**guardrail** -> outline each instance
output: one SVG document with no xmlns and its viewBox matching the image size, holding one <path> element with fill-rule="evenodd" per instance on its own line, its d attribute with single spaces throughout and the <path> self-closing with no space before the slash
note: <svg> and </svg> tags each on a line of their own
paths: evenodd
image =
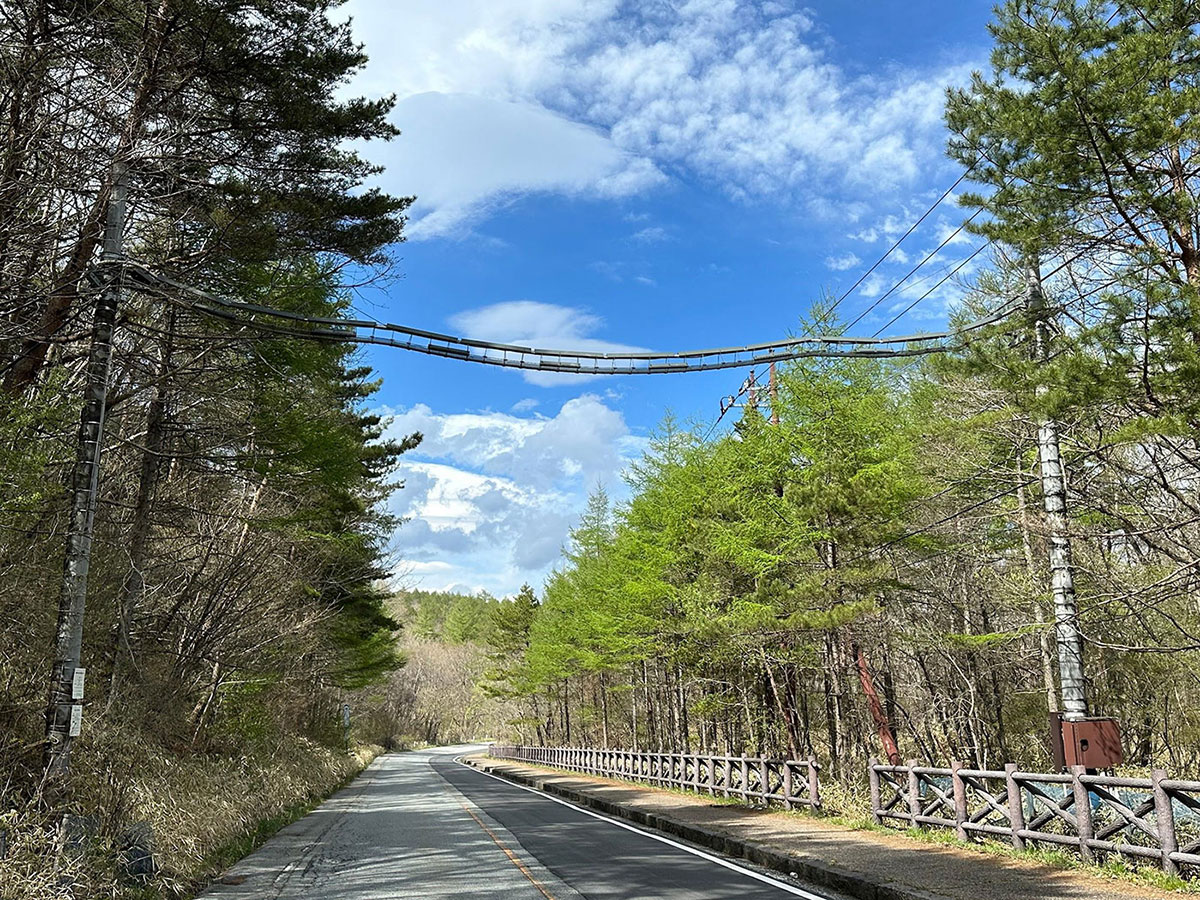
<svg viewBox="0 0 1200 900">
<path fill-rule="evenodd" d="M 1013 763 L 1001 771 L 969 769 L 953 762 L 949 768 L 924 767 L 914 761 L 902 766 L 885 765 L 872 758 L 869 766 L 871 811 L 877 825 L 896 820 L 912 827 L 953 827 L 962 841 L 981 835 L 1009 839 L 1016 850 L 1033 841 L 1072 847 L 1089 863 L 1098 851 L 1158 861 L 1168 874 L 1179 874 L 1181 865 L 1200 867 L 1200 782 L 1169 779 L 1163 770 L 1154 770 L 1151 778 L 1129 778 L 1092 774 L 1080 766 L 1061 774 L 1019 772 Z"/>
<path fill-rule="evenodd" d="M 753 757 L 714 756 L 686 753 L 657 753 L 616 749 L 492 745 L 489 752 L 492 757 L 563 769 L 598 776 L 646 783 L 730 798 L 736 797 L 748 803 L 779 804 L 788 809 L 801 806 L 820 810 L 819 765 L 812 759 L 799 761 Z"/>
</svg>

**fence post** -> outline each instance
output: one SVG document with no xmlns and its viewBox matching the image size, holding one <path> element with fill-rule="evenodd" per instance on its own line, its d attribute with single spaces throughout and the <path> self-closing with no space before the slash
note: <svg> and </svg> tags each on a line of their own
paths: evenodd
<svg viewBox="0 0 1200 900">
<path fill-rule="evenodd" d="M 882 803 L 881 794 L 880 776 L 876 768 L 879 762 L 877 757 L 872 756 L 869 760 L 869 770 L 870 802 L 872 819 L 876 825 L 883 825 L 881 810 Z"/>
<path fill-rule="evenodd" d="M 724 795 L 727 799 L 731 795 L 732 789 L 732 758 L 727 755 L 724 759 L 723 781 L 724 789 Z"/>
<path fill-rule="evenodd" d="M 710 755 L 707 759 L 707 765 L 708 787 L 710 796 L 715 796 L 716 790 L 716 779 L 715 758 Z"/>
<path fill-rule="evenodd" d="M 1017 763 L 1006 763 L 1005 768 L 1005 778 L 1012 844 L 1016 850 L 1025 850 L 1025 840 L 1020 833 L 1025 828 L 1024 807 L 1021 795 L 1021 789 L 1015 774 L 1017 770 Z"/>
<path fill-rule="evenodd" d="M 766 758 L 759 758 L 758 763 L 760 782 L 760 790 L 762 801 L 765 807 L 769 805 L 769 767 Z"/>
<path fill-rule="evenodd" d="M 911 827 L 915 828 L 920 827 L 918 817 L 921 813 L 920 790 L 919 776 L 916 771 L 917 760 L 910 760 L 906 763 L 908 771 L 908 785 L 907 800 Z"/>
<path fill-rule="evenodd" d="M 744 802 L 748 802 L 750 797 L 749 792 L 749 759 L 743 756 L 740 763 L 741 777 L 741 794 Z"/>
<path fill-rule="evenodd" d="M 815 811 L 819 809 L 821 805 L 819 781 L 819 766 L 815 758 L 811 757 L 807 761 L 807 772 L 810 808 Z"/>
<path fill-rule="evenodd" d="M 956 836 L 961 841 L 965 842 L 970 840 L 970 835 L 965 826 L 968 816 L 968 808 L 966 792 L 966 785 L 961 774 L 962 764 L 960 760 L 952 760 L 950 765 L 952 782 Z"/>
<path fill-rule="evenodd" d="M 1170 794 L 1163 786 L 1163 782 L 1167 777 L 1163 769 L 1153 769 L 1152 774 L 1153 795 L 1155 812 L 1155 826 L 1162 851 L 1162 867 L 1168 875 L 1179 876 L 1178 864 L 1170 857 L 1178 848 L 1173 806 Z"/>
<path fill-rule="evenodd" d="M 1074 798 L 1074 808 L 1077 822 L 1081 859 L 1090 864 L 1093 860 L 1092 849 L 1089 842 L 1093 839 L 1092 814 L 1089 790 L 1080 777 L 1086 774 L 1085 766 L 1077 765 L 1070 768 Z"/>
<path fill-rule="evenodd" d="M 783 804 L 786 810 L 791 810 L 793 807 L 793 779 L 792 764 L 790 760 L 784 760 L 782 764 L 782 781 L 781 792 L 783 796 Z"/>
</svg>

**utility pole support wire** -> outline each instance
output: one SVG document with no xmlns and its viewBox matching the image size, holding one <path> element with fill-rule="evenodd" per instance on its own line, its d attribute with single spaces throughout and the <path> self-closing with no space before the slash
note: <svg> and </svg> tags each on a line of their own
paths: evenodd
<svg viewBox="0 0 1200 900">
<path fill-rule="evenodd" d="M 111 359 L 112 340 L 124 273 L 121 265 L 106 266 L 107 278 L 97 293 L 87 371 L 87 382 L 78 435 L 76 460 L 71 483 L 69 523 L 56 633 L 56 656 L 51 676 L 46 724 L 45 774 L 47 786 L 54 792 L 62 788 L 69 769 L 70 750 L 79 716 L 73 689 L 81 658 L 85 604 L 97 497 Z M 110 263 L 121 259 L 125 218 L 127 174 L 118 163 L 104 224 L 102 260 Z"/>
<path fill-rule="evenodd" d="M 1041 415 L 1038 424 L 1038 450 L 1047 536 L 1050 575 L 1054 606 L 1055 628 L 1064 720 L 1080 720 L 1088 715 L 1083 662 L 1083 644 L 1073 577 L 1071 544 L 1066 514 L 1067 490 L 1061 454 L 1058 424 L 1048 416 Z M 1034 358 L 1041 365 L 1048 362 L 1051 336 L 1038 261 L 1030 259 L 1026 268 L 1027 311 L 1032 319 Z M 1043 397 L 1049 390 L 1043 381 L 1036 386 L 1036 397 Z"/>
</svg>

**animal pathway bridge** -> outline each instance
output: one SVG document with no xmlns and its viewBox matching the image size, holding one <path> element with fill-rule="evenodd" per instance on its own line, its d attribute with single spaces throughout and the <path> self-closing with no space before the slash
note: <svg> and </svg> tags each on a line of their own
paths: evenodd
<svg viewBox="0 0 1200 900">
<path fill-rule="evenodd" d="M 98 284 L 103 282 L 105 267 L 115 267 L 124 287 L 151 294 L 204 314 L 259 331 L 318 340 L 388 346 L 403 350 L 493 366 L 560 373 L 598 375 L 673 374 L 745 367 L 797 359 L 850 357 L 903 358 L 961 350 L 987 328 L 1007 320 L 1022 301 L 1012 297 L 992 314 L 950 331 L 889 337 L 861 337 L 838 334 L 804 335 L 749 345 L 670 352 L 639 351 L 597 352 L 584 350 L 539 348 L 456 336 L 405 325 L 366 320 L 314 317 L 231 299 L 190 286 L 156 272 L 144 264 L 125 259 L 108 261 L 96 267 L 93 276 Z"/>
</svg>

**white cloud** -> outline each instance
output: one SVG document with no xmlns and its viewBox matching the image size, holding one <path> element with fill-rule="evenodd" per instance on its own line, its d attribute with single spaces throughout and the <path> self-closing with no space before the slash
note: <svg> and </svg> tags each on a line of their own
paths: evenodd
<svg viewBox="0 0 1200 900">
<path fill-rule="evenodd" d="M 889 285 L 887 279 L 879 274 L 873 274 L 863 282 L 859 289 L 858 293 L 863 296 L 869 298 L 875 298 L 882 295 Z"/>
<path fill-rule="evenodd" d="M 828 59 L 812 16 L 801 11 L 770 15 L 754 4 L 729 0 L 694 0 L 675 7 L 643 7 L 635 18 L 612 23 L 602 39 L 579 54 L 581 59 L 566 72 L 566 86 L 574 105 L 565 107 L 588 121 L 608 127 L 617 146 L 661 163 L 680 163 L 722 185 L 734 196 L 772 196 L 781 190 L 802 196 L 811 194 L 813 183 L 866 196 L 910 183 L 918 174 L 918 159 L 938 157 L 942 138 L 942 84 L 965 77 L 967 69 L 926 73 L 893 71 L 880 78 L 852 79 Z"/>
<path fill-rule="evenodd" d="M 971 245 L 974 241 L 973 236 L 962 226 L 961 221 L 950 221 L 943 218 L 938 221 L 936 236 L 938 246 L 944 242 L 947 248 L 957 245 Z"/>
<path fill-rule="evenodd" d="M 469 338 L 556 350 L 578 350 L 596 352 L 637 352 L 644 348 L 593 338 L 589 335 L 604 325 L 600 317 L 577 308 L 526 300 L 503 302 L 457 314 L 450 319 L 451 325 Z M 538 372 L 522 372 L 526 382 L 542 386 L 560 385 L 585 382 L 597 376 Z"/>
<path fill-rule="evenodd" d="M 835 271 L 844 271 L 855 267 L 861 264 L 861 260 L 855 253 L 851 252 L 840 256 L 826 258 L 825 263 L 828 268 Z"/>
<path fill-rule="evenodd" d="M 513 413 L 527 412 L 532 410 L 540 405 L 540 401 L 534 398 L 525 398 L 514 403 L 510 409 Z"/>
<path fill-rule="evenodd" d="M 538 586 L 555 561 L 593 486 L 600 482 L 613 491 L 621 491 L 620 473 L 643 448 L 643 440 L 631 435 L 622 415 L 597 396 L 587 394 L 565 402 L 554 417 L 522 417 L 498 412 L 440 414 L 423 404 L 394 414 L 387 433 L 397 436 L 419 430 L 426 436 L 420 447 L 401 458 L 400 472 L 406 486 L 392 497 L 393 512 L 410 518 L 396 533 L 395 547 L 404 562 L 401 568 L 425 588 L 438 589 L 461 586 L 510 594 L 525 580 Z"/>
<path fill-rule="evenodd" d="M 650 244 L 665 242 L 671 238 L 665 228 L 658 226 L 651 226 L 639 230 L 631 235 L 631 240 L 641 243 Z"/>
<path fill-rule="evenodd" d="M 941 160 L 943 84 L 964 79 L 970 67 L 916 71 L 892 69 L 871 78 L 849 76 L 826 54 L 827 41 L 812 15 L 780 3 L 754 3 L 747 0 L 689 0 L 676 4 L 626 4 L 610 0 L 410 0 L 399 15 L 390 0 L 351 0 L 347 8 L 373 60 L 353 89 L 400 96 L 396 120 L 406 134 L 383 150 L 391 190 L 420 196 L 409 233 L 415 238 L 460 233 L 504 200 L 532 192 L 552 191 L 573 196 L 630 196 L 663 181 L 662 170 L 678 166 L 737 198 L 804 199 L 813 210 L 838 211 L 913 183 L 923 160 Z"/>
<path fill-rule="evenodd" d="M 664 177 L 649 163 L 620 150 L 601 134 L 532 103 L 519 103 L 471 95 L 428 92 L 412 96 L 398 103 L 393 118 L 404 134 L 387 147 L 388 180 L 393 191 L 417 194 L 407 235 L 412 239 L 461 236 L 490 210 L 517 195 L 541 192 L 588 196 L 621 196 L 638 192 Z"/>
</svg>

